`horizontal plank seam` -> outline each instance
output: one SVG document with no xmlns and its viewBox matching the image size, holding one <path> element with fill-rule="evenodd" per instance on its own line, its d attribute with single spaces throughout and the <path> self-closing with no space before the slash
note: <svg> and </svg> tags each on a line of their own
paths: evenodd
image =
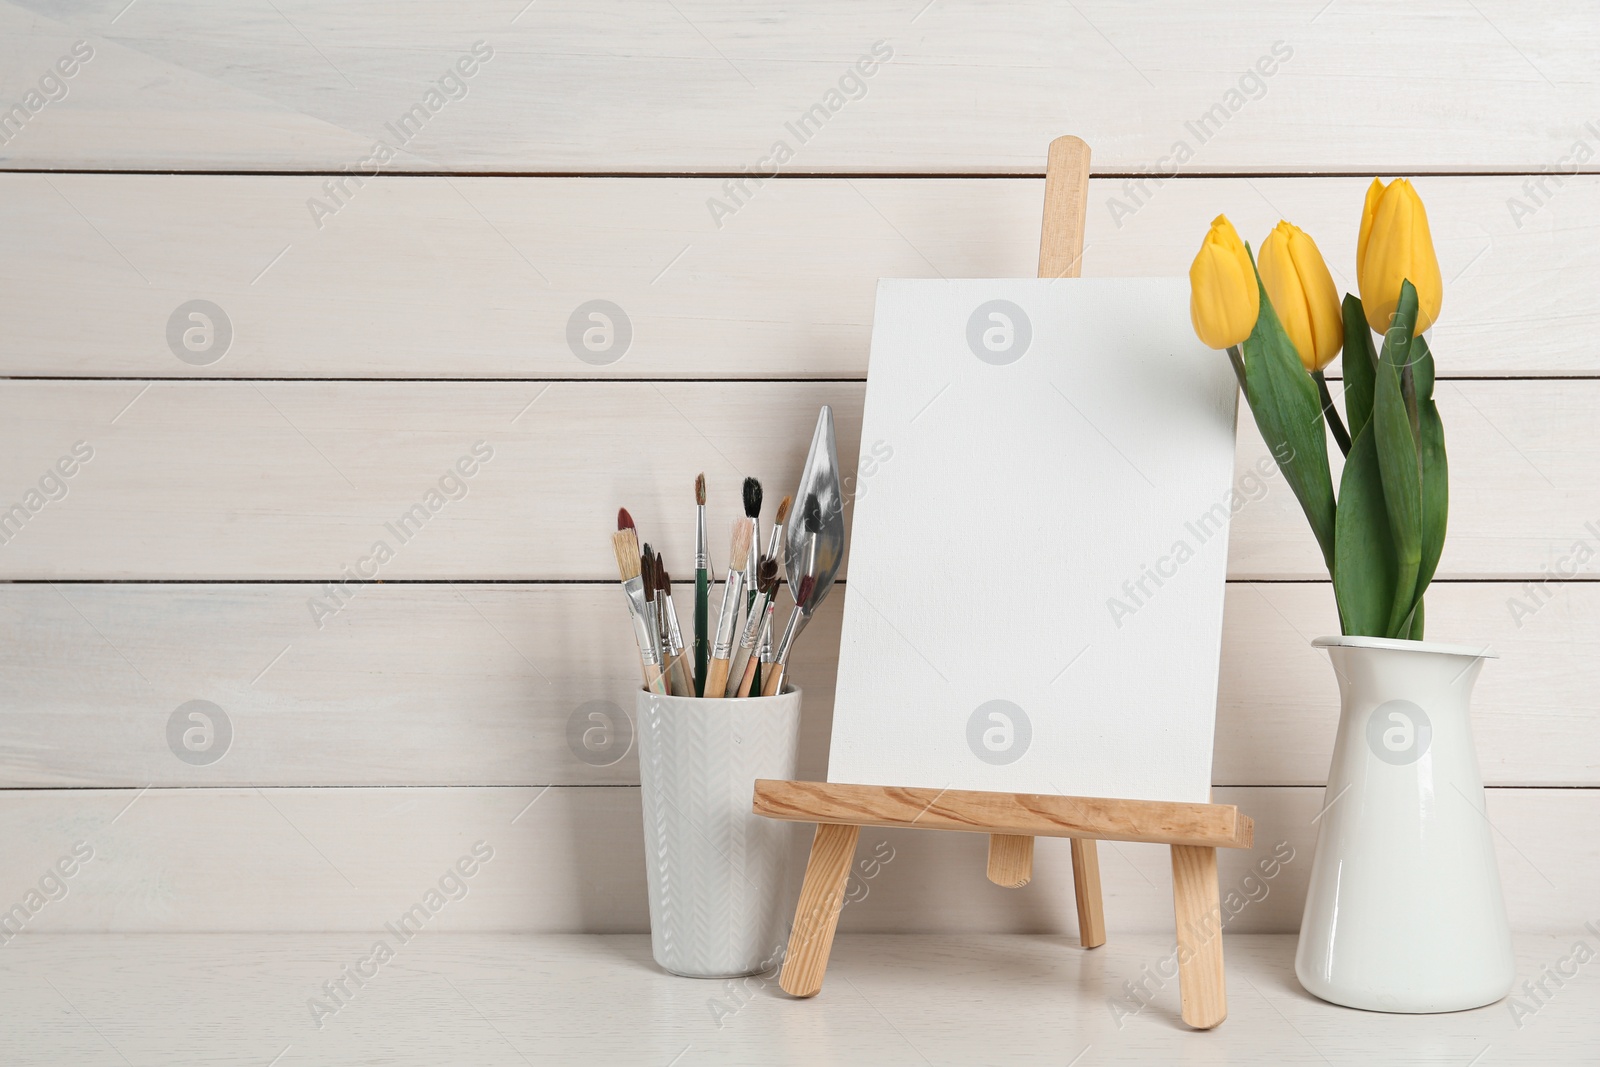
<svg viewBox="0 0 1600 1067">
<path fill-rule="evenodd" d="M 267 377 L 217 376 L 58 375 L 18 374 L 0 376 L 0 381 L 81 382 L 134 382 L 163 383 L 196 382 L 231 384 L 271 383 L 432 384 L 739 384 L 769 385 L 866 384 L 866 377 L 660 377 L 637 378 L 615 377 L 342 377 L 280 376 Z M 1437 381 L 1474 382 L 1513 382 L 1592 381 L 1600 378 L 1600 370 L 1591 373 L 1445 374 L 1435 376 Z M 1328 381 L 1337 383 L 1343 380 L 1338 375 L 1328 375 Z"/>
<path fill-rule="evenodd" d="M 324 577 L 312 578 L 82 578 L 59 577 L 39 578 L 0 578 L 0 584 L 17 585 L 321 585 L 327 582 L 343 580 L 343 576 L 335 574 Z M 372 584 L 380 586 L 521 585 L 528 586 L 613 586 L 617 580 L 609 578 L 518 578 L 401 578 L 376 580 Z M 1519 586 L 1539 577 L 1455 577 L 1434 579 L 1431 585 L 1496 585 Z M 1331 585 L 1330 578 L 1227 578 L 1227 585 Z M 1561 581 L 1565 584 L 1600 584 L 1600 574 L 1581 574 Z M 849 578 L 838 578 L 835 584 L 847 587 Z M 722 584 L 724 579 L 713 579 L 713 584 Z"/>
<path fill-rule="evenodd" d="M 434 790 L 485 789 L 640 789 L 637 783 L 547 784 L 493 783 L 424 784 L 383 784 L 361 783 L 309 784 L 245 783 L 233 784 L 69 785 L 22 785 L 0 786 L 0 796 L 11 793 L 97 791 L 210 791 L 267 789 L 290 790 L 425 789 Z M 1490 790 L 1525 790 L 1587 792 L 1600 791 L 1600 785 L 1485 784 L 1484 788 Z M 1260 784 L 1213 784 L 1212 789 L 1326 789 L 1325 783 L 1264 783 Z"/>
<path fill-rule="evenodd" d="M 435 384 L 563 384 L 795 384 L 804 385 L 827 384 L 865 384 L 865 377 L 664 377 L 642 378 L 604 377 L 286 377 L 161 376 L 98 375 L 0 375 L 2 381 L 94 382 L 138 382 L 163 383 L 186 382 L 229 383 L 342 383 L 365 384 L 410 383 Z M 1439 375 L 1437 380 L 1451 380 Z"/>
<path fill-rule="evenodd" d="M 494 171 L 472 170 L 393 170 L 377 177 L 378 181 L 413 178 L 465 178 L 622 179 L 644 180 L 749 178 L 746 171 L 712 170 L 562 171 L 558 170 Z M 346 172 L 333 169 L 67 168 L 0 166 L 0 174 L 94 175 L 228 177 L 340 177 Z M 766 181 L 859 180 L 1043 180 L 1044 172 L 1030 169 L 1010 171 L 851 171 L 839 170 L 791 171 L 765 176 Z M 1245 179 L 1273 179 L 1372 178 L 1373 170 L 1310 169 L 1301 171 L 1191 171 L 1162 176 L 1164 180 L 1187 181 Z M 1547 177 L 1549 169 L 1411 170 L 1387 167 L 1382 172 L 1393 176 L 1458 177 Z M 1091 170 L 1090 178 L 1108 180 L 1150 178 L 1148 171 Z M 1589 176 L 1600 174 L 1600 168 L 1581 168 L 1561 172 L 1569 176 Z"/>
</svg>

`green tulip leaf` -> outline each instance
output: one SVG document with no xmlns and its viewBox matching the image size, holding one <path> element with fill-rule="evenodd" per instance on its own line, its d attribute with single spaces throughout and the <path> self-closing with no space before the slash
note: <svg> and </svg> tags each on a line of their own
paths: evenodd
<svg viewBox="0 0 1600 1067">
<path fill-rule="evenodd" d="M 1411 353 L 1416 395 L 1419 402 L 1432 401 L 1436 371 L 1433 358 L 1425 337 L 1418 335 L 1414 338 Z"/>
<path fill-rule="evenodd" d="M 1276 315 L 1257 274 L 1261 308 L 1254 329 L 1242 346 L 1246 368 L 1246 396 L 1259 431 L 1303 509 L 1321 548 L 1330 574 L 1334 570 L 1335 506 L 1327 449 L 1327 431 L 1318 390 Z"/>
<path fill-rule="evenodd" d="M 1373 403 L 1376 357 L 1372 343 L 1371 334 L 1361 302 L 1358 297 L 1348 294 L 1344 297 L 1342 308 L 1345 342 L 1341 364 L 1347 427 L 1353 439 L 1370 418 Z"/>
<path fill-rule="evenodd" d="M 1393 607 L 1397 567 L 1380 472 L 1374 426 L 1370 420 L 1355 437 L 1343 468 L 1337 510 L 1335 563 L 1332 573 L 1343 634 L 1382 637 L 1388 634 L 1388 621 Z"/>
<path fill-rule="evenodd" d="M 1414 596 L 1416 613 L 1411 635 L 1415 639 L 1422 639 L 1422 598 L 1436 571 L 1446 535 L 1448 511 L 1448 467 L 1442 422 L 1432 394 L 1435 374 L 1433 358 L 1424 338 L 1418 336 L 1413 342 L 1414 378 L 1419 425 L 1419 440 L 1421 459 L 1421 552 Z"/>
<path fill-rule="evenodd" d="M 1420 452 L 1402 392 L 1401 369 L 1412 356 L 1412 335 L 1417 313 L 1417 294 L 1410 282 L 1403 282 L 1397 307 L 1381 347 L 1375 377 L 1372 426 L 1396 565 L 1394 596 L 1384 636 L 1403 638 L 1409 634 L 1421 557 L 1422 500 Z"/>
</svg>

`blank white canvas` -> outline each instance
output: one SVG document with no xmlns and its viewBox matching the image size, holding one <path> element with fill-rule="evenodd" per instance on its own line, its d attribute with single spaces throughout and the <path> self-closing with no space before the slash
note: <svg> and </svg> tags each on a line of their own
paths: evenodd
<svg viewBox="0 0 1600 1067">
<path fill-rule="evenodd" d="M 1192 334 L 1184 279 L 1085 279 L 1077 280 L 884 280 L 879 285 L 867 387 L 829 771 L 835 782 L 1205 802 L 1209 796 L 1234 453 L 1235 381 L 1225 354 L 1205 349 Z"/>
</svg>

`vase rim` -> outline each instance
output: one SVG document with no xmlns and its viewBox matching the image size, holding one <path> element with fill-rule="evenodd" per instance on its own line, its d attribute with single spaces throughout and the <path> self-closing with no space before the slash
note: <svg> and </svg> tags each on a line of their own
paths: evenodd
<svg viewBox="0 0 1600 1067">
<path fill-rule="evenodd" d="M 1313 647 L 1323 648 L 1336 647 L 1368 648 L 1462 656 L 1487 659 L 1500 658 L 1489 646 L 1481 646 L 1350 635 L 1318 637 L 1311 642 Z"/>
</svg>

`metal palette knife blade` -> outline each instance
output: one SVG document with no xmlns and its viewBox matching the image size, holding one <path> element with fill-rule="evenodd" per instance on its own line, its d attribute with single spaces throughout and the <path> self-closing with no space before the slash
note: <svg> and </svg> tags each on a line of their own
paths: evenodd
<svg viewBox="0 0 1600 1067">
<path fill-rule="evenodd" d="M 832 409 L 825 405 L 821 408 L 795 499 L 797 509 L 803 517 L 807 498 L 815 495 L 821 515 L 821 530 L 814 535 L 806 530 L 804 521 L 791 520 L 785 530 L 785 563 L 787 582 L 792 597 L 798 598 L 802 581 L 808 576 L 808 567 L 814 580 L 807 603 L 800 605 L 808 618 L 830 590 L 842 561 L 845 543 L 843 504 Z"/>
</svg>

